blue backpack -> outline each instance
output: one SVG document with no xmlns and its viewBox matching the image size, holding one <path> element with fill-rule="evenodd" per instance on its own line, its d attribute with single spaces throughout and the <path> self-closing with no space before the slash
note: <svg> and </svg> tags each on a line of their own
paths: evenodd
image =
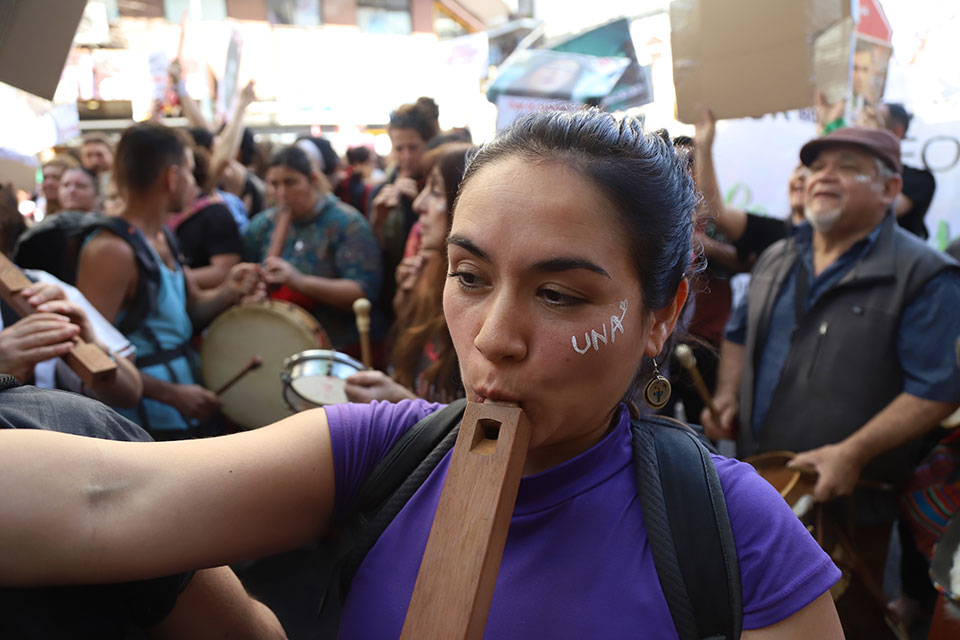
<svg viewBox="0 0 960 640">
<path fill-rule="evenodd" d="M 78 260 L 85 241 L 95 231 L 106 229 L 126 241 L 133 249 L 138 270 L 138 287 L 134 298 L 122 320 L 117 327 L 126 336 L 138 329 L 152 310 L 160 284 L 160 273 L 155 254 L 142 234 L 132 225 L 123 219 L 76 211 L 64 211 L 48 217 L 22 234 L 18 240 L 13 255 L 13 260 L 19 267 L 44 270 L 72 286 L 76 283 Z M 164 226 L 163 230 L 176 258 L 178 254 L 176 240 L 171 231 Z"/>
</svg>

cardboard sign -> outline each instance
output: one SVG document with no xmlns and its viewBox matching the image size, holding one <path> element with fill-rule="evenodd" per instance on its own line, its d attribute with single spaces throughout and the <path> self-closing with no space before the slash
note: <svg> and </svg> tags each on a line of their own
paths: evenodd
<svg viewBox="0 0 960 640">
<path fill-rule="evenodd" d="M 673 70 L 679 121 L 695 124 L 705 107 L 711 108 L 718 119 L 752 117 L 811 106 L 814 94 L 814 43 L 821 34 L 852 14 L 851 0 L 797 0 L 789 2 L 771 2 L 767 0 L 674 0 L 670 6 Z"/>
<path fill-rule="evenodd" d="M 830 104 L 846 100 L 845 120 L 850 123 L 858 123 L 865 109 L 871 108 L 881 102 L 885 90 L 887 73 L 892 52 L 891 38 L 893 33 L 877 0 L 859 0 L 857 14 L 845 18 L 834 25 L 818 38 L 814 45 L 814 64 L 817 90 L 821 91 Z"/>
<path fill-rule="evenodd" d="M 14 188 L 25 192 L 29 194 L 33 192 L 36 186 L 36 177 L 40 165 L 36 158 L 23 155 L 8 149 L 0 148 L 0 172 L 3 182 L 12 184 Z"/>
<path fill-rule="evenodd" d="M 86 0 L 6 0 L 0 3 L 0 80 L 28 92 L 52 101 L 75 34 L 86 4 Z"/>
</svg>

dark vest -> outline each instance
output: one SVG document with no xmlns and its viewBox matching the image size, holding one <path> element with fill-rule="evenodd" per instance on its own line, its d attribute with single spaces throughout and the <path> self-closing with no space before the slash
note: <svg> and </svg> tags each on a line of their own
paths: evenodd
<svg viewBox="0 0 960 640">
<path fill-rule="evenodd" d="M 876 242 L 858 262 L 801 317 L 793 336 L 792 344 L 758 439 L 754 438 L 751 426 L 756 372 L 777 295 L 798 258 L 793 237 L 772 245 L 755 265 L 748 294 L 748 325 L 740 392 L 741 427 L 737 444 L 740 458 L 761 452 L 784 449 L 799 452 L 841 441 L 859 429 L 903 391 L 904 376 L 895 352 L 901 313 L 933 276 L 945 270 L 960 268 L 945 255 L 926 246 L 922 241 L 897 226 L 893 216 L 886 216 Z M 864 470 L 862 476 L 893 483 L 901 482 L 912 466 L 912 446 L 906 445 L 874 459 Z"/>
</svg>

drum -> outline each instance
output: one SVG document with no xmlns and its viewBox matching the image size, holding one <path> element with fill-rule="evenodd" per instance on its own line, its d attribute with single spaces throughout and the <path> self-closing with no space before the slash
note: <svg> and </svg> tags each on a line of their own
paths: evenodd
<svg viewBox="0 0 960 640">
<path fill-rule="evenodd" d="M 804 496 L 811 496 L 816 482 L 816 475 L 803 472 L 787 467 L 787 463 L 795 457 L 794 453 L 786 451 L 773 451 L 749 457 L 744 460 L 753 466 L 761 477 L 768 481 L 780 494 L 791 507 L 799 517 L 803 517 L 809 508 L 808 501 L 811 499 Z"/>
<path fill-rule="evenodd" d="M 772 451 L 748 457 L 743 460 L 753 466 L 761 476 L 776 489 L 818 542 L 840 567 L 842 571 L 841 579 L 831 588 L 832 597 L 836 600 L 847 590 L 851 577 L 843 550 L 831 542 L 827 544 L 824 538 L 822 512 L 815 508 L 816 504 L 812 497 L 817 478 L 816 474 L 806 473 L 788 467 L 787 464 L 795 457 L 795 453 L 788 451 Z"/>
<path fill-rule="evenodd" d="M 316 320 L 303 309 L 286 301 L 271 300 L 245 303 L 228 309 L 213 321 L 204 334 L 201 348 L 202 370 L 205 386 L 215 391 L 245 368 L 253 357 L 258 356 L 262 361 L 261 366 L 241 378 L 221 395 L 223 413 L 233 422 L 245 429 L 259 428 L 293 414 L 283 401 L 283 387 L 281 375 L 285 359 L 304 350 L 330 347 L 329 338 Z"/>
<path fill-rule="evenodd" d="M 936 545 L 930 569 L 930 574 L 935 586 L 940 593 L 936 611 L 930 628 L 929 639 L 936 640 L 960 637 L 960 585 L 960 514 L 956 514 L 950 521 Z"/>
<path fill-rule="evenodd" d="M 354 373 L 365 369 L 362 363 L 340 352 L 323 349 L 316 349 L 301 352 L 284 360 L 281 376 L 283 385 L 283 401 L 290 410 L 297 412 L 330 404 L 347 402 L 344 380 Z"/>
</svg>

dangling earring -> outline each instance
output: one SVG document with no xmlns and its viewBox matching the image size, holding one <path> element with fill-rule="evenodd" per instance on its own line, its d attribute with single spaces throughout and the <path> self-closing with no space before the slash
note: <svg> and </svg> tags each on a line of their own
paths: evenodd
<svg viewBox="0 0 960 640">
<path fill-rule="evenodd" d="M 644 399 L 647 405 L 656 410 L 658 410 L 666 406 L 670 399 L 672 388 L 669 380 L 661 375 L 655 359 L 653 359 L 654 371 L 653 376 L 644 387 Z"/>
</svg>

